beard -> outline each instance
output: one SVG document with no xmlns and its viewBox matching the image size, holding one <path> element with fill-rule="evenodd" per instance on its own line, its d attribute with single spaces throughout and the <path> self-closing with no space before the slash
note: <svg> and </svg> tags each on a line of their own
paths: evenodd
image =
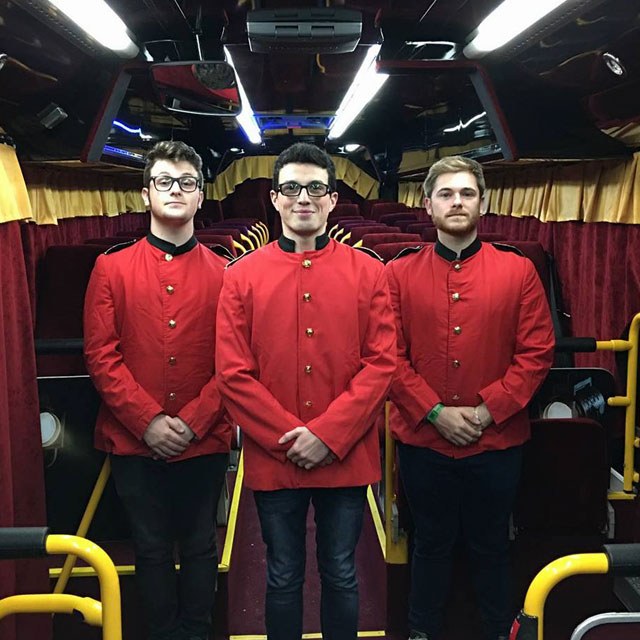
<svg viewBox="0 0 640 640">
<path fill-rule="evenodd" d="M 465 212 L 466 217 L 462 220 L 458 218 L 454 220 L 450 219 L 445 216 L 432 216 L 433 223 L 437 230 L 441 231 L 455 237 L 463 237 L 468 235 L 476 229 L 478 221 L 478 217 Z"/>
</svg>

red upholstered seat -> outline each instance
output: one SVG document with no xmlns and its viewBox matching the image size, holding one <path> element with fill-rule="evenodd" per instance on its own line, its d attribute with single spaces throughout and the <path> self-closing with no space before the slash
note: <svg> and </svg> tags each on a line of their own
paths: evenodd
<svg viewBox="0 0 640 640">
<path fill-rule="evenodd" d="M 486 233 L 479 232 L 478 237 L 481 241 L 486 242 L 498 242 L 505 241 L 505 236 L 500 233 L 496 233 L 492 232 Z"/>
<path fill-rule="evenodd" d="M 536 241 L 527 241 L 506 240 L 498 242 L 501 244 L 506 244 L 517 248 L 532 261 L 548 295 L 550 287 L 550 273 L 546 254 L 541 244 Z"/>
<path fill-rule="evenodd" d="M 211 200 L 205 199 L 202 204 L 200 211 L 197 215 L 214 222 L 217 221 L 222 220 L 223 216 L 222 206 L 220 201 L 216 200 Z"/>
<path fill-rule="evenodd" d="M 378 219 L 378 221 L 384 224 L 395 225 L 397 221 L 406 220 L 410 220 L 415 222 L 419 221 L 414 213 L 410 211 L 405 212 L 382 214 Z"/>
<path fill-rule="evenodd" d="M 408 225 L 405 232 L 412 233 L 417 233 L 422 234 L 423 229 L 428 228 L 434 228 L 433 222 L 429 218 L 429 220 L 417 222 L 413 222 Z"/>
<path fill-rule="evenodd" d="M 393 201 L 382 199 L 371 199 L 369 200 L 363 200 L 360 205 L 360 209 L 362 213 L 365 218 L 372 218 L 372 209 L 373 205 L 380 203 L 389 203 Z"/>
<path fill-rule="evenodd" d="M 401 233 L 401 230 L 397 227 L 389 227 L 385 225 L 370 224 L 369 225 L 354 227 L 350 228 L 351 235 L 350 244 L 354 244 L 360 240 L 366 235 L 380 233 L 384 234 L 389 233 Z"/>
<path fill-rule="evenodd" d="M 241 242 L 241 235 L 245 233 L 240 229 L 232 227 L 211 227 L 195 234 L 198 240 L 203 243 L 207 243 L 210 237 L 216 237 L 222 235 L 231 236 L 236 242 Z"/>
<path fill-rule="evenodd" d="M 371 210 L 371 218 L 375 220 L 379 220 L 380 216 L 388 214 L 400 213 L 405 211 L 409 208 L 405 204 L 396 202 L 380 202 L 372 205 Z"/>
<path fill-rule="evenodd" d="M 436 242 L 438 238 L 437 235 L 437 229 L 433 225 L 428 227 L 423 227 L 421 235 L 422 239 L 426 242 Z"/>
<path fill-rule="evenodd" d="M 231 200 L 231 215 L 226 214 L 225 220 L 243 219 L 248 217 L 255 218 L 267 224 L 267 209 L 263 200 L 255 198 L 246 198 L 236 197 Z"/>
<path fill-rule="evenodd" d="M 388 243 L 377 244 L 373 249 L 383 260 L 385 263 L 395 258 L 404 248 L 423 246 L 424 242 L 392 242 Z"/>
<path fill-rule="evenodd" d="M 362 238 L 363 246 L 375 249 L 376 244 L 399 242 L 410 242 L 421 243 L 421 239 L 419 235 L 415 234 L 394 233 L 390 233 L 373 233 L 365 234 Z"/>
<path fill-rule="evenodd" d="M 335 208 L 331 211 L 329 215 L 329 219 L 331 220 L 337 217 L 344 216 L 361 216 L 359 206 L 355 204 L 345 204 L 339 201 Z"/>
<path fill-rule="evenodd" d="M 230 251 L 233 256 L 237 256 L 237 251 L 233 243 L 233 237 L 227 234 L 223 234 L 217 235 L 217 234 L 206 235 L 206 242 L 199 238 L 199 241 L 203 244 L 209 246 L 216 245 L 220 245 L 224 247 Z"/>
</svg>

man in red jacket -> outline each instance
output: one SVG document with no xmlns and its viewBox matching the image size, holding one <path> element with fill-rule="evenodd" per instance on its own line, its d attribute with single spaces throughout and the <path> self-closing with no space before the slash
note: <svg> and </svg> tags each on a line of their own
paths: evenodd
<svg viewBox="0 0 640 640">
<path fill-rule="evenodd" d="M 160 142 L 147 155 L 142 196 L 151 213 L 150 233 L 142 240 L 115 246 L 97 259 L 86 294 L 84 321 L 85 356 L 88 370 L 103 401 L 96 424 L 95 447 L 111 454 L 112 473 L 117 491 L 130 521 L 136 556 L 136 575 L 153 640 L 200 640 L 208 637 L 217 573 L 215 510 L 226 472 L 231 429 L 223 419 L 223 410 L 214 374 L 215 316 L 226 259 L 198 243 L 194 235 L 193 218 L 203 199 L 202 161 L 193 149 L 180 141 Z M 180 574 L 177 578 L 174 566 L 174 545 L 177 541 L 180 553 Z"/>
<path fill-rule="evenodd" d="M 300 640 L 302 633 L 302 590 L 305 572 L 306 519 L 310 501 L 314 504 L 318 566 L 322 582 L 321 625 L 324 640 L 356 640 L 359 605 L 354 555 L 361 528 L 367 485 L 380 479 L 379 443 L 373 420 L 386 396 L 395 367 L 395 330 L 384 269 L 378 258 L 330 239 L 326 232 L 327 218 L 337 201 L 335 170 L 330 156 L 311 144 L 297 143 L 280 154 L 275 165 L 271 198 L 282 219 L 283 235 L 276 241 L 231 263 L 226 270 L 218 311 L 218 336 L 216 360 L 220 389 L 229 412 L 242 429 L 246 484 L 253 489 L 267 552 L 266 631 L 270 640 Z"/>
<path fill-rule="evenodd" d="M 448 157 L 432 165 L 424 185 L 426 208 L 438 231 L 437 244 L 403 252 L 387 266 L 398 337 L 398 369 L 390 394 L 399 412 L 392 421 L 392 433 L 399 442 L 400 472 L 415 526 L 409 622 L 412 638 L 440 639 L 442 630 L 442 614 L 449 590 L 452 551 L 459 532 L 463 536 L 470 561 L 475 589 L 489 640 L 507 639 L 511 621 L 509 601 L 508 524 L 519 476 L 522 444 L 530 437 L 527 405 L 553 362 L 554 335 L 545 293 L 531 261 L 509 246 L 480 243 L 476 230 L 485 186 L 482 168 L 476 161 L 461 157 Z"/>
</svg>

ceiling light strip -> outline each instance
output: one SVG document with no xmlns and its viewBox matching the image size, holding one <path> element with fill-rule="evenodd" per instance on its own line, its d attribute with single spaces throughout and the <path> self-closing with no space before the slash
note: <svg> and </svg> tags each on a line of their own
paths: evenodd
<svg viewBox="0 0 640 640">
<path fill-rule="evenodd" d="M 241 112 L 235 117 L 238 123 L 251 143 L 258 144 L 262 143 L 261 133 L 254 114 L 231 55 L 229 48 L 225 46 L 224 48 L 226 60 L 233 68 L 235 72 L 238 89 L 240 96 L 242 108 Z"/>
</svg>

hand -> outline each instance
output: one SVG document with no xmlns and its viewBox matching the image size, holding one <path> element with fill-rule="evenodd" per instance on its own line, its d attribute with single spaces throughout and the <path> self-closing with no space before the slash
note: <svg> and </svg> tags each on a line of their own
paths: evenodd
<svg viewBox="0 0 640 640">
<path fill-rule="evenodd" d="M 331 464 L 337 459 L 335 455 L 334 454 L 330 452 L 317 466 L 321 467 L 323 466 L 327 466 Z"/>
<path fill-rule="evenodd" d="M 287 458 L 291 461 L 299 466 L 308 470 L 324 462 L 329 455 L 333 455 L 327 446 L 305 426 L 300 426 L 284 434 L 277 443 L 281 444 L 285 444 L 295 439 L 294 443 L 287 452 Z"/>
<path fill-rule="evenodd" d="M 180 427 L 184 430 L 182 432 L 185 438 L 189 443 L 193 441 L 196 437 L 193 431 L 184 420 L 178 416 L 173 417 L 168 417 L 169 424 L 173 423 L 175 429 L 179 429 Z"/>
<path fill-rule="evenodd" d="M 475 410 L 471 407 L 461 407 L 449 406 L 442 409 L 435 421 L 434 425 L 440 434 L 448 441 L 458 446 L 466 446 L 475 442 L 479 439 L 482 434 L 482 430 L 480 425 L 480 421 L 476 419 Z"/>
<path fill-rule="evenodd" d="M 489 425 L 493 423 L 493 419 L 485 403 L 484 402 L 474 408 L 474 415 L 477 420 L 477 424 L 479 424 L 482 430 L 486 429 Z"/>
<path fill-rule="evenodd" d="M 184 427 L 168 416 L 164 414 L 160 414 L 152 419 L 142 438 L 152 451 L 154 459 L 166 459 L 182 454 L 187 447 L 189 443 Z"/>
</svg>

